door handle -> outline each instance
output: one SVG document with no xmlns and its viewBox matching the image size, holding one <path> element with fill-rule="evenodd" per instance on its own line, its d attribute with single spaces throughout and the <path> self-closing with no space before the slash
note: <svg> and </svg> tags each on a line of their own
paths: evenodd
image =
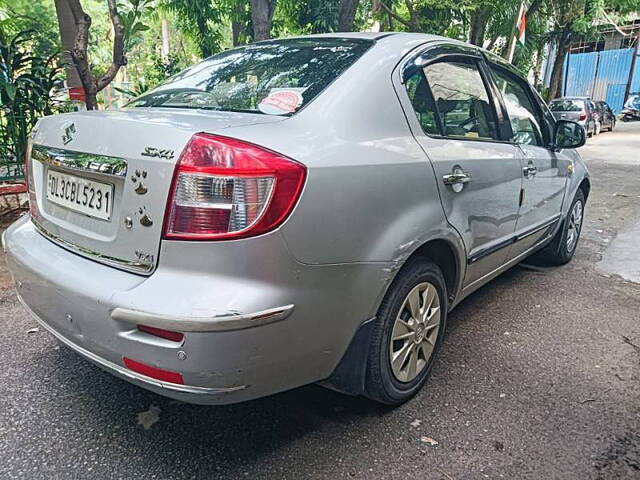
<svg viewBox="0 0 640 480">
<path fill-rule="evenodd" d="M 465 184 L 471 181 L 471 176 L 465 173 L 454 173 L 443 176 L 443 180 L 445 185 Z"/>
<path fill-rule="evenodd" d="M 537 170 L 536 166 L 532 163 L 530 163 L 525 167 L 523 167 L 523 171 L 525 178 L 532 178 L 537 174 Z"/>
<path fill-rule="evenodd" d="M 471 174 L 463 171 L 461 167 L 457 166 L 452 170 L 452 173 L 443 176 L 443 181 L 445 185 L 462 185 L 471 182 Z"/>
</svg>

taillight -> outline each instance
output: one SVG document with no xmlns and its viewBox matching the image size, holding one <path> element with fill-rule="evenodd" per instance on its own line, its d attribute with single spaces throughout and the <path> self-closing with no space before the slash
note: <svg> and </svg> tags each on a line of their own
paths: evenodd
<svg viewBox="0 0 640 480">
<path fill-rule="evenodd" d="M 184 335 L 183 333 L 144 325 L 137 325 L 137 329 L 142 332 L 158 337 L 163 338 L 175 342 L 182 342 Z"/>
<path fill-rule="evenodd" d="M 579 118 L 580 121 L 586 120 L 587 116 L 587 113 L 583 111 L 580 115 Z"/>
<path fill-rule="evenodd" d="M 123 364 L 129 369 L 140 374 L 163 381 L 178 384 L 184 384 L 183 376 L 178 372 L 171 371 L 152 366 L 132 359 L 127 357 L 123 357 Z"/>
<path fill-rule="evenodd" d="M 182 153 L 175 170 L 165 216 L 164 239 L 198 240 L 237 239 L 261 234 L 272 230 L 281 224 L 292 211 L 301 193 L 306 175 L 306 168 L 297 162 L 264 148 L 235 139 L 202 133 L 198 133 L 192 137 Z"/>
</svg>

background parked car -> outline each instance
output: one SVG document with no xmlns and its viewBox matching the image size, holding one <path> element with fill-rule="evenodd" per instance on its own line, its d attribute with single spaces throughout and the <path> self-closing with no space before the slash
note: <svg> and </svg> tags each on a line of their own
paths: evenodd
<svg viewBox="0 0 640 480">
<path fill-rule="evenodd" d="M 595 103 L 596 111 L 598 118 L 600 129 L 600 131 L 607 129 L 610 131 L 614 130 L 616 122 L 616 117 L 614 113 L 608 104 L 604 101 L 597 101 L 593 103 Z"/>
<path fill-rule="evenodd" d="M 587 135 L 592 135 L 597 133 L 596 128 L 597 119 L 596 112 L 596 108 L 594 104 L 590 99 L 581 97 L 563 97 L 551 101 L 549 105 L 550 109 L 556 119 L 576 121 L 584 128 Z"/>
</svg>

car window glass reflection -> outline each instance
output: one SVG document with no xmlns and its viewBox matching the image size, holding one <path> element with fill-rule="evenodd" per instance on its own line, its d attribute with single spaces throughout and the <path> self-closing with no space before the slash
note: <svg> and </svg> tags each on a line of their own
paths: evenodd
<svg viewBox="0 0 640 480">
<path fill-rule="evenodd" d="M 436 108 L 442 122 L 445 136 L 470 138 L 493 139 L 498 138 L 494 119 L 494 115 L 484 83 L 476 66 L 469 63 L 445 61 L 429 65 L 423 68 L 434 99 Z"/>
<path fill-rule="evenodd" d="M 541 121 L 539 120 L 532 102 L 529 96 L 522 86 L 513 78 L 499 70 L 492 68 L 497 86 L 502 94 L 512 128 L 513 135 L 511 140 L 516 143 L 543 146 L 543 141 L 541 131 Z"/>
</svg>

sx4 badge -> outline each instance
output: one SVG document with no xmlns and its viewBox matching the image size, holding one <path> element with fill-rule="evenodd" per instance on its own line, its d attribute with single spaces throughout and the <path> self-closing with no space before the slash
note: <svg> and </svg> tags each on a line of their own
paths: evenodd
<svg viewBox="0 0 640 480">
<path fill-rule="evenodd" d="M 161 149 L 153 147 L 146 147 L 141 154 L 142 156 L 159 158 L 172 159 L 174 156 L 174 150 L 166 149 Z"/>
</svg>

